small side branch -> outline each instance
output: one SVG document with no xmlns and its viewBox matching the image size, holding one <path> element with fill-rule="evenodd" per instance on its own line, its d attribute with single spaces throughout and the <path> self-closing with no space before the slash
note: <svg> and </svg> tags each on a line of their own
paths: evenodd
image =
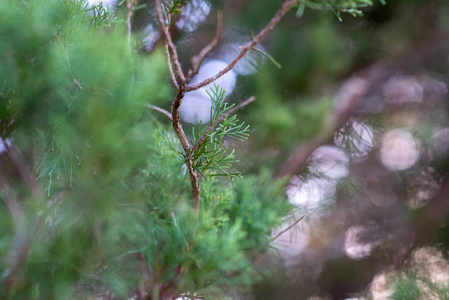
<svg viewBox="0 0 449 300">
<path fill-rule="evenodd" d="M 217 29 L 216 34 L 213 40 L 205 47 L 199 52 L 199 54 L 191 58 L 191 61 L 192 67 L 188 72 L 187 79 L 186 77 L 187 82 L 190 81 L 193 76 L 197 74 L 200 67 L 202 63 L 205 58 L 213 49 L 218 43 L 220 39 L 222 33 L 223 27 L 223 15 L 221 11 L 217 11 Z"/>
<path fill-rule="evenodd" d="M 7 298 L 17 279 L 20 269 L 25 263 L 31 243 L 31 237 L 26 232 L 26 217 L 22 207 L 10 188 L 7 187 L 3 189 L 3 202 L 10 212 L 10 213 L 15 224 L 15 234 L 9 256 L 10 268 L 5 271 L 2 285 L 3 292 L 0 292 L 0 294 Z"/>
<path fill-rule="evenodd" d="M 186 87 L 186 92 L 193 91 L 205 86 L 213 82 L 234 68 L 237 63 L 253 48 L 264 39 L 266 35 L 271 32 L 274 28 L 288 11 L 295 5 L 300 1 L 298 0 L 283 2 L 282 6 L 268 24 L 257 34 L 253 40 L 243 47 L 242 46 L 241 51 L 227 67 L 219 72 L 213 76 L 197 84 Z"/>
<path fill-rule="evenodd" d="M 152 110 L 162 114 L 167 117 L 171 122 L 172 120 L 172 115 L 167 111 L 163 109 L 153 105 L 148 105 L 148 108 Z"/>
<path fill-rule="evenodd" d="M 130 55 L 131 53 L 131 34 L 132 30 L 131 25 L 131 20 L 133 12 L 137 4 L 140 0 L 127 0 L 127 1 L 126 5 L 128 10 L 127 15 L 126 22 L 127 26 L 127 30 L 128 48 Z"/>
<path fill-rule="evenodd" d="M 187 158 L 187 164 L 189 172 L 191 176 L 191 183 L 193 198 L 193 207 L 198 216 L 200 201 L 200 190 L 199 177 L 197 171 L 193 167 L 194 162 L 193 161 L 193 155 L 196 149 L 200 144 L 204 142 L 210 132 L 212 132 L 219 122 L 221 122 L 225 117 L 234 113 L 238 110 L 244 107 L 257 99 L 253 96 L 252 96 L 238 105 L 232 108 L 227 111 L 221 116 L 212 124 L 208 127 L 194 146 L 189 150 Z"/>
<path fill-rule="evenodd" d="M 30 171 L 19 149 L 13 144 L 9 145 L 5 140 L 2 140 L 3 145 L 7 151 L 6 152 L 8 156 L 13 164 L 15 168 L 20 175 L 24 181 L 29 187 L 31 189 L 33 197 L 37 199 L 41 197 L 43 193 L 40 186 L 38 185 L 37 178 L 34 173 L 35 172 Z"/>
<path fill-rule="evenodd" d="M 176 47 L 171 37 L 168 27 L 165 22 L 162 10 L 162 8 L 160 0 L 154 0 L 157 16 L 158 22 L 160 27 L 164 34 L 167 43 L 170 50 L 172 54 L 173 59 L 173 63 L 175 67 L 176 72 L 181 82 L 185 82 L 186 80 L 184 73 L 183 73 Z"/>
<path fill-rule="evenodd" d="M 274 237 L 271 239 L 271 243 L 272 242 L 291 229 L 302 220 L 303 220 L 305 216 L 302 216 L 286 228 L 280 232 Z"/>
<path fill-rule="evenodd" d="M 233 107 L 228 110 L 222 115 L 215 120 L 206 130 L 192 148 L 190 152 L 189 157 L 191 159 L 197 147 L 203 143 L 207 137 L 214 129 L 226 116 L 234 114 L 237 111 L 255 101 L 257 99 L 253 96 L 251 96 L 251 97 L 237 105 Z"/>
<path fill-rule="evenodd" d="M 127 27 L 127 35 L 128 53 L 130 58 L 132 74 L 132 82 L 134 83 L 135 78 L 133 65 L 134 65 L 132 53 L 131 38 L 132 29 L 131 22 L 132 15 L 135 8 L 137 4 L 140 0 L 127 0 L 127 1 L 126 5 L 128 10 L 127 15 L 126 21 Z"/>
<path fill-rule="evenodd" d="M 169 48 L 168 43 L 165 43 L 166 56 L 169 70 L 171 79 L 173 84 L 175 87 L 175 88 L 179 90 L 179 85 L 177 81 L 176 77 L 173 70 L 171 57 Z"/>
</svg>

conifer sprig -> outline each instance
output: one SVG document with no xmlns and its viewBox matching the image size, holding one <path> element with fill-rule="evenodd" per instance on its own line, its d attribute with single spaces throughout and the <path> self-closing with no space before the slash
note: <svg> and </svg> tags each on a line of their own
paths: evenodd
<svg viewBox="0 0 449 300">
<path fill-rule="evenodd" d="M 335 14 L 340 21 L 342 21 L 341 17 L 341 13 L 344 12 L 348 13 L 355 17 L 364 15 L 361 9 L 367 7 L 374 5 L 374 1 L 370 0 L 303 0 L 298 3 L 298 8 L 296 13 L 297 17 L 301 17 L 303 14 L 306 7 L 316 10 L 328 9 Z M 385 0 L 378 0 L 384 5 L 386 4 Z"/>
<path fill-rule="evenodd" d="M 86 3 L 85 9 L 91 16 L 85 20 L 85 23 L 88 23 L 90 28 L 94 29 L 98 29 L 110 27 L 114 23 L 118 21 L 114 14 L 110 9 L 109 6 L 105 7 L 101 1 L 98 5 L 93 5 L 89 8 Z"/>
<path fill-rule="evenodd" d="M 181 11 L 183 4 L 181 0 L 174 0 L 172 1 L 166 1 L 165 6 L 163 3 L 162 6 L 162 11 L 164 16 L 165 24 L 169 27 L 171 26 L 174 20 L 179 14 Z"/>
<path fill-rule="evenodd" d="M 233 163 L 238 162 L 235 158 L 234 151 L 228 152 L 228 148 L 224 146 L 227 138 L 242 141 L 248 138 L 249 134 L 249 125 L 245 126 L 244 122 L 240 123 L 236 116 L 229 117 L 230 110 L 236 106 L 233 104 L 229 105 L 225 100 L 226 96 L 226 91 L 215 83 L 208 93 L 211 100 L 210 121 L 209 126 L 199 125 L 200 130 L 193 129 L 193 139 L 192 143 L 194 146 L 191 151 L 194 169 L 204 176 L 229 176 L 232 178 L 235 176 L 240 176 L 240 172 L 233 172 L 231 173 L 225 170 L 231 167 Z"/>
</svg>

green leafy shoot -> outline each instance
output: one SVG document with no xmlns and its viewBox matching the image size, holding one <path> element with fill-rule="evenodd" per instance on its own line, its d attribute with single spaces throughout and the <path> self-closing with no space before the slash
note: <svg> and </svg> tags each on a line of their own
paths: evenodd
<svg viewBox="0 0 449 300">
<path fill-rule="evenodd" d="M 162 4 L 162 9 L 166 25 L 170 27 L 173 22 L 173 21 L 178 15 L 181 11 L 183 4 L 181 0 L 174 0 L 172 1 L 166 1 L 166 5 Z"/>
<path fill-rule="evenodd" d="M 211 100 L 210 122 L 210 126 L 211 125 L 222 115 L 228 110 L 234 106 L 232 103 L 229 107 L 227 102 L 225 102 L 226 95 L 227 93 L 224 89 L 219 87 L 218 85 L 214 84 L 214 88 L 210 88 L 210 92 L 206 91 L 209 96 Z"/>
<path fill-rule="evenodd" d="M 373 0 L 303 0 L 298 3 L 298 7 L 296 15 L 299 19 L 303 14 L 306 7 L 316 10 L 328 9 L 335 14 L 340 21 L 342 21 L 340 13 L 348 13 L 355 17 L 364 15 L 361 9 L 367 7 L 374 5 Z M 379 0 L 380 3 L 384 5 L 386 4 L 386 0 Z"/>
<path fill-rule="evenodd" d="M 117 22 L 117 18 L 115 17 L 113 12 L 110 10 L 109 6 L 105 7 L 101 1 L 98 5 L 94 5 L 88 8 L 86 3 L 85 12 L 91 15 L 85 21 L 85 23 L 88 23 L 90 28 L 94 29 L 98 29 L 110 27 L 113 23 Z"/>
<path fill-rule="evenodd" d="M 243 121 L 241 124 L 235 115 L 231 116 L 227 114 L 234 104 L 229 105 L 225 100 L 226 96 L 226 91 L 215 84 L 208 92 L 211 100 L 211 106 L 209 127 L 201 124 L 197 125 L 197 129 L 193 128 L 193 139 L 192 144 L 196 144 L 200 142 L 194 151 L 192 158 L 194 162 L 194 168 L 204 176 L 214 177 L 215 176 L 229 176 L 232 178 L 242 175 L 238 172 L 230 172 L 226 171 L 235 163 L 239 161 L 235 159 L 234 150 L 228 151 L 228 148 L 224 146 L 227 139 L 232 139 L 238 141 L 243 141 L 249 137 L 249 125 L 245 125 Z M 211 132 L 211 126 L 216 127 Z M 202 137 L 207 134 L 206 138 Z"/>
<path fill-rule="evenodd" d="M 282 69 L 282 65 L 272 56 L 266 52 L 260 49 L 256 48 L 252 48 L 251 50 L 264 56 L 265 57 L 279 69 Z"/>
</svg>

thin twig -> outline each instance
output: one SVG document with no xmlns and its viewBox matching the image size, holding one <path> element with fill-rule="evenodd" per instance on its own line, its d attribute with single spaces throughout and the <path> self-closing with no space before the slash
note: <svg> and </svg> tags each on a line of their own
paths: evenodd
<svg viewBox="0 0 449 300">
<path fill-rule="evenodd" d="M 299 146 L 289 159 L 285 162 L 275 174 L 274 178 L 290 177 L 302 170 L 306 164 L 311 154 L 326 141 L 333 136 L 335 132 L 348 121 L 360 101 L 367 91 L 370 85 L 367 80 L 357 77 L 350 79 L 343 85 L 338 94 L 335 101 L 337 104 L 329 115 L 330 124 L 324 128 L 310 141 Z"/>
<path fill-rule="evenodd" d="M 162 8 L 160 0 L 154 0 L 157 16 L 158 22 L 160 27 L 164 34 L 166 41 L 167 42 L 171 52 L 172 53 L 173 61 L 174 67 L 175 65 L 176 72 L 181 82 L 185 82 L 185 76 L 182 70 L 182 68 L 179 59 L 176 46 L 175 46 L 171 37 L 171 35 L 163 17 Z"/>
<path fill-rule="evenodd" d="M 17 279 L 17 276 L 21 268 L 24 264 L 28 255 L 29 250 L 31 243 L 31 236 L 26 233 L 26 216 L 22 207 L 10 188 L 7 187 L 3 189 L 3 202 L 10 212 L 10 213 L 15 224 L 15 234 L 13 239 L 12 246 L 9 256 L 9 260 L 11 264 L 10 268 L 5 271 L 2 285 L 3 291 L 2 295 L 8 298 L 9 294 Z"/>
<path fill-rule="evenodd" d="M 241 51 L 228 66 L 213 76 L 197 84 L 189 86 L 186 86 L 186 92 L 193 91 L 205 86 L 213 82 L 231 70 L 245 55 L 247 53 L 259 43 L 260 43 L 265 36 L 272 31 L 275 26 L 290 9 L 301 0 L 291 0 L 282 4 L 282 6 L 268 24 L 257 34 L 253 40 L 243 47 L 242 46 Z"/>
<path fill-rule="evenodd" d="M 199 54 L 191 58 L 190 62 L 191 60 L 192 67 L 188 72 L 187 79 L 186 77 L 187 82 L 189 82 L 193 76 L 197 74 L 200 67 L 204 59 L 213 49 L 218 43 L 220 39 L 222 33 L 223 27 L 223 15 L 221 11 L 217 11 L 217 29 L 216 34 L 213 40 L 199 52 Z"/>
<path fill-rule="evenodd" d="M 37 182 L 37 178 L 33 172 L 29 170 L 29 168 L 26 163 L 19 149 L 18 149 L 12 142 L 10 146 L 3 138 L 2 142 L 4 146 L 7 151 L 6 152 L 8 156 L 13 164 L 15 168 L 20 175 L 24 181 L 30 188 L 34 197 L 37 198 L 41 197 L 43 193 L 40 187 Z"/>
<path fill-rule="evenodd" d="M 172 120 L 172 115 L 167 111 L 163 109 L 153 105 L 148 105 L 148 108 L 152 110 L 162 114 L 166 116 L 171 122 Z"/>
<path fill-rule="evenodd" d="M 292 228 L 302 220 L 304 219 L 305 215 L 301 217 L 290 225 L 285 229 L 278 233 L 276 236 L 271 239 L 271 243 L 272 242 L 278 238 L 283 234 L 288 231 Z"/>
<path fill-rule="evenodd" d="M 134 84 L 134 70 L 133 65 L 134 65 L 132 53 L 131 40 L 131 34 L 132 30 L 131 25 L 131 20 L 134 9 L 137 4 L 140 0 L 127 0 L 127 7 L 128 9 L 126 21 L 127 27 L 127 37 L 128 51 L 130 58 L 131 63 L 132 81 Z"/>
<path fill-rule="evenodd" d="M 166 41 L 165 45 L 166 55 L 168 65 L 171 78 L 172 82 L 176 89 L 179 89 L 179 85 L 177 81 L 173 70 L 171 58 L 169 47 L 168 43 Z"/>
<path fill-rule="evenodd" d="M 225 117 L 234 113 L 238 110 L 242 108 L 255 101 L 257 99 L 253 96 L 251 96 L 251 97 L 237 105 L 233 107 L 228 110 L 222 115 L 215 120 L 206 130 L 191 149 L 189 156 L 190 159 L 193 155 L 197 147 L 202 144 L 207 137 L 214 129 Z"/>
</svg>

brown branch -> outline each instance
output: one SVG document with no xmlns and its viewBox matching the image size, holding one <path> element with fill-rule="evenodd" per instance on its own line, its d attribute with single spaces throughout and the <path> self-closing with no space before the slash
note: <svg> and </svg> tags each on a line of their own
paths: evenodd
<svg viewBox="0 0 449 300">
<path fill-rule="evenodd" d="M 28 254 L 31 243 L 31 236 L 26 234 L 26 217 L 23 208 L 13 194 L 13 192 L 10 188 L 6 187 L 3 190 L 3 202 L 10 212 L 10 213 L 15 224 L 15 235 L 13 238 L 12 247 L 9 254 L 10 258 L 11 266 L 4 274 L 2 288 L 3 286 L 3 296 L 7 298 L 17 279 L 18 272 L 25 262 Z"/>
<path fill-rule="evenodd" d="M 127 0 L 127 4 L 126 5 L 128 10 L 127 15 L 126 21 L 127 27 L 127 38 L 128 50 L 130 58 L 131 65 L 132 79 L 133 83 L 135 79 L 134 70 L 133 64 L 134 65 L 132 53 L 131 40 L 131 30 L 132 32 L 131 24 L 131 20 L 133 12 L 135 8 L 135 7 L 140 0 Z"/>
<path fill-rule="evenodd" d="M 167 111 L 163 109 L 153 105 L 148 105 L 148 108 L 152 110 L 162 114 L 166 116 L 171 122 L 172 120 L 172 115 Z"/>
<path fill-rule="evenodd" d="M 191 147 L 181 125 L 180 121 L 179 110 L 181 103 L 185 93 L 183 89 L 184 85 L 181 85 L 175 98 L 172 105 L 172 109 L 171 113 L 172 119 L 172 126 L 180 141 L 186 156 L 188 157 L 186 163 L 190 177 L 192 193 L 193 201 L 193 207 L 196 212 L 198 217 L 199 215 L 200 191 L 200 186 L 198 173 L 194 170 L 193 165 L 193 161 L 189 156 Z"/>
<path fill-rule="evenodd" d="M 29 170 L 29 168 L 26 163 L 19 149 L 13 144 L 9 145 L 5 140 L 1 140 L 4 146 L 7 151 L 6 152 L 12 163 L 17 171 L 24 181 L 30 188 L 34 198 L 40 198 L 43 193 L 40 187 L 37 182 L 37 178 L 33 172 Z"/>
<path fill-rule="evenodd" d="M 330 114 L 330 124 L 319 133 L 316 138 L 298 147 L 291 157 L 281 166 L 280 170 L 275 173 L 275 178 L 290 177 L 301 171 L 303 167 L 304 167 L 313 151 L 334 135 L 335 131 L 339 129 L 342 125 L 348 121 L 360 100 L 367 91 L 369 86 L 368 82 L 364 79 L 360 78 L 351 78 L 343 86 L 338 93 L 336 101 L 337 105 Z"/>
<path fill-rule="evenodd" d="M 282 6 L 268 24 L 257 34 L 253 40 L 243 47 L 242 46 L 241 51 L 227 67 L 219 72 L 213 76 L 197 84 L 185 87 L 186 92 L 193 91 L 205 86 L 211 83 L 219 78 L 228 72 L 235 67 L 235 66 L 245 55 L 247 53 L 259 43 L 260 43 L 265 36 L 273 30 L 275 26 L 290 9 L 300 1 L 298 0 L 291 0 L 282 4 Z"/>
<path fill-rule="evenodd" d="M 157 16 L 158 22 L 160 27 L 164 34 L 167 43 L 169 47 L 172 54 L 174 67 L 175 65 L 176 72 L 181 82 L 181 83 L 185 83 L 186 79 L 181 66 L 178 55 L 176 46 L 175 46 L 171 37 L 171 35 L 167 26 L 164 19 L 162 11 L 161 4 L 160 0 L 154 0 Z"/>
<path fill-rule="evenodd" d="M 217 29 L 216 34 L 213 40 L 199 52 L 199 54 L 191 58 L 191 60 L 192 68 L 188 71 L 188 75 L 187 76 L 186 81 L 189 82 L 193 76 L 197 74 L 200 67 L 204 59 L 213 49 L 218 43 L 222 33 L 223 25 L 223 16 L 221 11 L 217 11 Z"/>
<path fill-rule="evenodd" d="M 172 104 L 171 113 L 172 119 L 172 123 L 174 130 L 178 137 L 180 141 L 186 155 L 188 155 L 190 149 L 190 145 L 184 132 L 181 124 L 180 121 L 179 109 L 183 98 L 185 93 L 182 89 L 180 89 L 177 94 Z"/>
<path fill-rule="evenodd" d="M 171 58 L 170 54 L 169 47 L 168 43 L 165 43 L 166 56 L 169 70 L 171 79 L 173 84 L 175 87 L 175 88 L 179 90 L 179 85 L 177 81 L 173 70 Z"/>
<path fill-rule="evenodd" d="M 134 9 L 137 4 L 140 0 L 127 0 L 127 1 L 126 5 L 128 10 L 127 15 L 126 21 L 127 27 L 127 32 L 128 46 L 130 54 L 131 54 L 131 45 L 130 47 L 131 39 L 131 20 Z"/>
<path fill-rule="evenodd" d="M 292 228 L 302 220 L 303 220 L 305 216 L 303 216 L 301 217 L 290 225 L 285 229 L 280 232 L 274 237 L 271 239 L 271 243 L 272 242 L 278 238 L 283 234 L 288 231 Z"/>
</svg>

